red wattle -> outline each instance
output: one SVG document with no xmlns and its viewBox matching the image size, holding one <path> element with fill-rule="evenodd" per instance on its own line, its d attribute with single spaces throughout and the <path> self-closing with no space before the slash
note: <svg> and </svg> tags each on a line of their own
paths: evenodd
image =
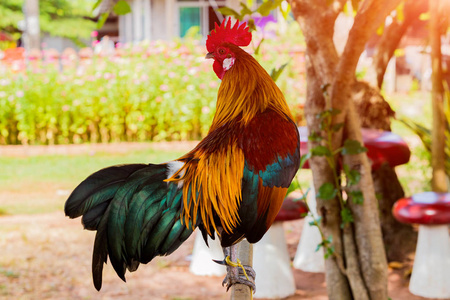
<svg viewBox="0 0 450 300">
<path fill-rule="evenodd" d="M 225 73 L 225 71 L 223 69 L 222 65 L 219 61 L 215 60 L 214 59 L 213 68 L 214 72 L 215 72 L 219 79 L 222 79 Z"/>
</svg>

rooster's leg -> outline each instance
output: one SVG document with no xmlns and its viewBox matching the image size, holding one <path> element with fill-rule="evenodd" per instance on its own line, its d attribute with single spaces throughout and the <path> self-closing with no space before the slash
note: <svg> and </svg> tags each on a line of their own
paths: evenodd
<svg viewBox="0 0 450 300">
<path fill-rule="evenodd" d="M 249 286 L 254 292 L 256 288 L 255 283 L 255 278 L 256 274 L 252 267 L 248 266 L 243 266 L 237 257 L 237 245 L 234 245 L 230 247 L 224 247 L 223 250 L 225 257 L 224 261 L 214 261 L 220 264 L 226 265 L 227 270 L 227 274 L 225 278 L 222 283 L 222 285 L 227 287 L 227 292 L 233 284 L 243 284 Z"/>
</svg>

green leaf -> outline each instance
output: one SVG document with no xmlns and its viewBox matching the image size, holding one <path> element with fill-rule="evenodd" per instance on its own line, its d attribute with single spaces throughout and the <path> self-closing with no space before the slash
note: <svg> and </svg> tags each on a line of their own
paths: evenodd
<svg viewBox="0 0 450 300">
<path fill-rule="evenodd" d="M 359 171 L 357 170 L 350 170 L 349 166 L 346 164 L 344 164 L 343 168 L 346 176 L 347 178 L 347 185 L 350 186 L 356 185 L 360 180 L 361 179 L 361 175 Z"/>
<path fill-rule="evenodd" d="M 316 116 L 317 119 L 323 119 L 329 116 L 333 116 L 338 115 L 341 111 L 338 109 L 331 108 L 333 109 L 329 109 L 325 110 L 318 114 Z"/>
<path fill-rule="evenodd" d="M 356 140 L 349 140 L 349 139 L 345 141 L 344 144 L 342 151 L 342 155 L 353 155 L 365 152 L 367 151 L 367 148 L 363 146 L 362 146 L 360 142 Z"/>
<path fill-rule="evenodd" d="M 287 5 L 285 5 L 281 4 L 280 6 L 280 10 L 284 19 L 287 20 L 291 11 L 291 7 L 290 4 L 287 3 L 289 2 L 283 2 L 287 4 Z M 286 7 L 283 7 L 284 6 Z"/>
<path fill-rule="evenodd" d="M 323 138 L 318 132 L 314 131 L 310 134 L 309 134 L 308 139 L 309 141 L 318 142 L 316 141 L 321 141 Z"/>
<path fill-rule="evenodd" d="M 314 156 L 332 156 L 332 155 L 331 151 L 327 147 L 320 145 L 316 146 L 311 149 L 311 155 Z"/>
<path fill-rule="evenodd" d="M 384 30 L 385 26 L 385 25 L 383 22 L 378 28 L 376 32 L 377 35 L 379 36 L 383 35 Z"/>
<path fill-rule="evenodd" d="M 105 12 L 103 13 L 102 13 L 98 19 L 97 26 L 98 29 L 100 29 L 105 23 L 109 15 L 109 12 Z"/>
<path fill-rule="evenodd" d="M 399 22 L 403 22 L 405 18 L 404 13 L 404 9 L 405 3 L 403 2 L 399 4 L 396 9 L 396 18 Z"/>
<path fill-rule="evenodd" d="M 311 189 L 312 188 L 308 188 L 300 198 L 297 198 L 293 200 L 294 202 L 301 201 L 306 201 L 306 199 Z"/>
<path fill-rule="evenodd" d="M 127 14 L 131 12 L 131 8 L 129 4 L 124 0 L 120 0 L 114 5 L 113 10 L 117 15 L 123 15 Z"/>
<path fill-rule="evenodd" d="M 335 252 L 334 247 L 335 246 L 329 246 L 326 248 L 326 252 L 324 254 L 324 258 L 327 259 L 332 256 L 333 256 Z"/>
<path fill-rule="evenodd" d="M 256 54 L 254 55 L 258 55 L 260 50 L 260 48 L 264 40 L 264 38 L 262 38 L 257 47 L 258 48 L 256 48 L 254 53 Z"/>
<path fill-rule="evenodd" d="M 272 10 L 276 9 L 281 3 L 284 0 L 274 0 L 276 1 L 270 0 L 268 0 L 264 2 L 258 7 L 257 12 L 261 14 L 263 16 L 268 16 Z"/>
<path fill-rule="evenodd" d="M 104 1 L 102 0 L 97 0 L 95 4 L 93 5 L 92 10 L 93 11 Z"/>
<path fill-rule="evenodd" d="M 337 190 L 333 184 L 329 182 L 326 182 L 320 187 L 318 192 L 316 196 L 318 198 L 320 198 L 324 200 L 328 200 L 332 199 L 336 196 L 337 192 Z"/>
<path fill-rule="evenodd" d="M 249 27 L 250 31 L 256 31 L 256 27 L 253 19 L 249 19 L 247 22 L 247 26 Z"/>
<path fill-rule="evenodd" d="M 320 223 L 322 219 L 323 218 L 319 216 L 319 217 L 316 218 L 308 223 L 311 226 L 319 226 Z"/>
<path fill-rule="evenodd" d="M 303 168 L 304 165 L 309 158 L 310 160 L 311 154 L 310 152 L 307 153 L 301 156 L 300 163 L 299 169 L 300 167 L 300 169 Z"/>
<path fill-rule="evenodd" d="M 331 128 L 332 131 L 335 132 L 339 131 L 344 125 L 344 123 L 336 123 L 338 124 L 334 124 Z"/>
<path fill-rule="evenodd" d="M 419 20 L 424 21 L 428 21 L 430 18 L 430 12 L 424 12 L 426 13 L 421 13 L 419 17 Z"/>
<path fill-rule="evenodd" d="M 226 16 L 232 16 L 238 19 L 240 18 L 240 14 L 233 9 L 228 7 L 222 7 L 217 10 L 222 14 Z"/>
<path fill-rule="evenodd" d="M 276 81 L 282 73 L 285 68 L 289 63 L 288 62 L 284 64 L 277 69 L 276 68 L 272 69 L 271 73 L 270 75 L 273 80 Z"/>
<path fill-rule="evenodd" d="M 294 191 L 298 190 L 299 188 L 300 190 L 300 184 L 297 178 L 295 178 L 291 183 L 286 194 L 287 195 L 288 195 Z"/>
<path fill-rule="evenodd" d="M 342 222 L 341 227 L 343 227 L 347 224 L 355 221 L 354 220 L 351 210 L 347 207 L 346 207 L 341 210 L 341 216 Z"/>
<path fill-rule="evenodd" d="M 362 192 L 358 190 L 354 191 L 351 191 L 349 194 L 349 195 L 354 203 L 357 204 L 362 204 L 364 201 L 364 197 Z"/>
<path fill-rule="evenodd" d="M 240 17 L 241 17 L 240 19 L 246 15 L 251 15 L 253 12 L 252 11 L 245 3 L 241 2 L 240 3 L 240 4 L 242 8 L 241 7 Z"/>
</svg>

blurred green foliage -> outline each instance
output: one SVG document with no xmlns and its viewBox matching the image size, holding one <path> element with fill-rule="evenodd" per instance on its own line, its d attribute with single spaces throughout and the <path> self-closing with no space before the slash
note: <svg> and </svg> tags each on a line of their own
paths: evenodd
<svg viewBox="0 0 450 300">
<path fill-rule="evenodd" d="M 63 57 L 60 61 L 31 61 L 25 70 L 19 70 L 0 64 L 0 144 L 58 144 L 92 142 L 133 141 L 198 140 L 207 134 L 214 113 L 218 88 L 220 81 L 213 72 L 211 62 L 204 59 L 206 50 L 199 40 L 185 39 L 168 42 L 151 42 L 132 46 L 126 45 L 117 50 L 115 55 L 107 56 L 94 55 L 85 59 Z M 287 66 L 277 82 L 296 115 L 303 113 L 297 104 L 302 101 L 305 90 L 304 76 L 301 69 L 295 69 L 304 64 L 295 63 Z M 272 47 L 265 47 L 260 56 L 263 66 L 268 70 L 278 66 L 279 62 L 291 59 L 302 60 L 303 52 L 288 52 L 293 48 L 274 39 Z"/>
<path fill-rule="evenodd" d="M 76 1 L 66 0 L 39 0 L 40 18 L 39 17 L 41 31 L 54 36 L 64 37 L 70 39 L 80 45 L 84 44 L 83 39 L 88 39 L 91 33 L 96 27 L 95 22 L 85 18 L 92 15 L 90 10 L 92 6 L 92 2 L 88 0 L 80 0 Z M 20 38 L 20 31 L 18 27 L 19 22 L 24 20 L 23 8 L 24 0 L 2 0 L 0 3 L 0 30 L 12 34 L 15 39 Z"/>
</svg>

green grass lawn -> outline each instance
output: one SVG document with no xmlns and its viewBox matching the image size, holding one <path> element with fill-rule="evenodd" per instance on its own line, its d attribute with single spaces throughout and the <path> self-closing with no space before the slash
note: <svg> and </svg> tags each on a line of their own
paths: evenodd
<svg viewBox="0 0 450 300">
<path fill-rule="evenodd" d="M 0 214 L 31 214 L 51 212 L 61 210 L 68 195 L 73 188 L 90 174 L 102 168 L 112 165 L 130 163 L 159 163 L 177 158 L 186 152 L 178 150 L 165 151 L 149 149 L 130 152 L 126 154 L 97 153 L 90 155 L 75 155 L 71 156 L 61 155 L 46 155 L 26 157 L 0 157 Z"/>
<path fill-rule="evenodd" d="M 188 151 L 175 146 L 172 150 L 155 150 L 150 143 L 147 150 L 134 150 L 124 153 L 95 152 L 91 154 L 73 155 L 45 155 L 22 157 L 0 157 L 0 214 L 34 214 L 61 211 L 70 192 L 84 179 L 90 174 L 100 169 L 111 165 L 129 163 L 159 163 L 177 158 Z M 415 134 L 398 121 L 392 121 L 392 130 L 403 137 L 407 142 L 412 152 L 410 163 L 396 168 L 398 175 L 407 195 L 428 190 L 430 189 L 431 169 L 428 161 L 429 155 Z M 431 127 L 431 108 L 429 93 L 423 92 L 386 95 L 386 98 L 396 112 L 397 117 L 406 116 Z M 303 190 L 306 190 L 310 183 L 311 175 L 309 169 L 299 172 L 299 177 Z"/>
</svg>

